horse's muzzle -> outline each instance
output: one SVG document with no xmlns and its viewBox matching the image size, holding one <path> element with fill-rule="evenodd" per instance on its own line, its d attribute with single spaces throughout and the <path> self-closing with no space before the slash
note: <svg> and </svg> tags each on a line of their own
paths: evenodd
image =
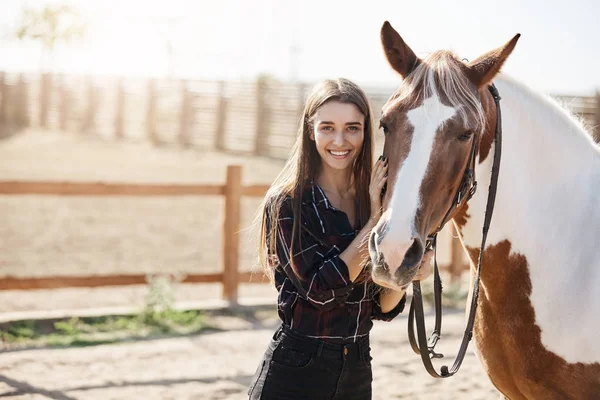
<svg viewBox="0 0 600 400">
<path fill-rule="evenodd" d="M 411 281 L 419 266 L 423 258 L 425 249 L 423 242 L 420 238 L 414 238 L 412 243 L 406 252 L 400 265 L 396 269 L 391 269 L 387 263 L 382 252 L 379 251 L 378 247 L 381 242 L 382 238 L 377 231 L 373 231 L 370 235 L 368 244 L 369 252 L 373 267 L 373 278 L 376 283 L 386 282 L 394 286 L 402 287 Z M 385 287 L 390 285 L 381 285 Z"/>
</svg>

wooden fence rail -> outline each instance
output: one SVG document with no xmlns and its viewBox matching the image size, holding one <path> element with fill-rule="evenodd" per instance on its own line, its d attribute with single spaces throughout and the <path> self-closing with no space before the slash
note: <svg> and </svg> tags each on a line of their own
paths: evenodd
<svg viewBox="0 0 600 400">
<path fill-rule="evenodd" d="M 216 195 L 225 196 L 224 209 L 222 258 L 223 262 L 223 271 L 219 273 L 197 274 L 188 274 L 181 280 L 185 283 L 212 283 L 219 282 L 223 284 L 223 298 L 233 303 L 237 302 L 239 282 L 263 283 L 268 281 L 261 273 L 239 272 L 239 240 L 241 209 L 241 200 L 242 196 L 263 197 L 268 189 L 269 185 L 242 185 L 242 166 L 231 165 L 227 167 L 226 183 L 222 185 L 144 184 L 72 182 L 20 181 L 0 181 L 0 195 L 40 195 L 63 196 L 197 196 Z M 6 276 L 0 278 L 0 290 L 19 290 L 52 289 L 72 287 L 90 287 L 136 285 L 144 284 L 148 281 L 146 275 L 140 274 L 126 275 L 82 276 L 56 276 L 31 278 Z M 451 263 L 448 267 L 451 276 L 455 278 L 463 272 L 464 266 L 460 264 L 458 256 L 462 250 L 452 246 L 451 251 Z"/>
<path fill-rule="evenodd" d="M 63 196 L 194 196 L 221 195 L 225 196 L 222 257 L 223 261 L 223 273 L 189 274 L 182 279 L 183 283 L 194 283 L 223 282 L 223 296 L 227 301 L 237 302 L 238 286 L 240 282 L 265 282 L 261 273 L 255 274 L 248 272 L 240 273 L 238 268 L 239 252 L 238 232 L 240 231 L 241 196 L 263 197 L 269 185 L 256 185 L 242 186 L 242 166 L 233 165 L 227 167 L 227 175 L 226 184 L 222 185 L 145 184 L 136 184 L 75 182 L 17 181 L 0 181 L 0 195 L 40 195 Z M 145 274 L 131 275 L 83 276 L 58 276 L 34 278 L 0 277 L 0 290 L 18 290 L 49 289 L 77 287 L 119 286 L 144 284 L 148 281 Z"/>
</svg>

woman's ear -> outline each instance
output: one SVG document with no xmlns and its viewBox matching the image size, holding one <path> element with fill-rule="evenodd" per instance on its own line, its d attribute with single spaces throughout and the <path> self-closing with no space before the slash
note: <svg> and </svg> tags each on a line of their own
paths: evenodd
<svg viewBox="0 0 600 400">
<path fill-rule="evenodd" d="M 314 128 L 313 123 L 307 118 L 306 117 L 305 122 L 304 130 L 309 132 L 309 138 L 314 141 L 315 141 Z"/>
</svg>

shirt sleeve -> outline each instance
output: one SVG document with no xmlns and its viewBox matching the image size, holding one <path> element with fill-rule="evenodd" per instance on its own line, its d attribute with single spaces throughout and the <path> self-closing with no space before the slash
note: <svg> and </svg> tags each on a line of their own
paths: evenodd
<svg viewBox="0 0 600 400">
<path fill-rule="evenodd" d="M 385 313 L 381 310 L 380 298 L 381 290 L 375 289 L 375 284 L 371 283 L 373 292 L 373 300 L 372 319 L 377 320 L 388 321 L 388 322 L 392 320 L 402 312 L 405 307 L 407 297 L 406 292 L 403 296 L 397 305 L 391 310 Z"/>
<path fill-rule="evenodd" d="M 332 309 L 344 302 L 355 286 L 350 279 L 348 268 L 344 261 L 339 257 L 340 251 L 338 247 L 325 245 L 308 231 L 308 227 L 303 224 L 300 242 L 301 247 L 294 246 L 295 255 L 290 253 L 294 219 L 291 206 L 291 201 L 287 200 L 283 204 L 280 210 L 278 228 L 276 235 L 276 247 L 278 266 L 297 289 L 300 295 L 316 308 L 325 311 Z M 290 260 L 293 260 L 297 273 L 293 269 Z"/>
</svg>

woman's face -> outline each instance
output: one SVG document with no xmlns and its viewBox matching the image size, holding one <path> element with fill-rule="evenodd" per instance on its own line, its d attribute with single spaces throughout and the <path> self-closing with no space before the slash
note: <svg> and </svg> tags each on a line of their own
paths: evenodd
<svg viewBox="0 0 600 400">
<path fill-rule="evenodd" d="M 316 112 L 313 118 L 313 129 L 309 137 L 315 141 L 316 147 L 324 165 L 336 170 L 344 170 L 352 167 L 362 147 L 364 139 L 364 131 L 365 117 L 356 105 L 349 103 L 343 103 L 335 100 L 331 100 L 322 105 Z"/>
</svg>

